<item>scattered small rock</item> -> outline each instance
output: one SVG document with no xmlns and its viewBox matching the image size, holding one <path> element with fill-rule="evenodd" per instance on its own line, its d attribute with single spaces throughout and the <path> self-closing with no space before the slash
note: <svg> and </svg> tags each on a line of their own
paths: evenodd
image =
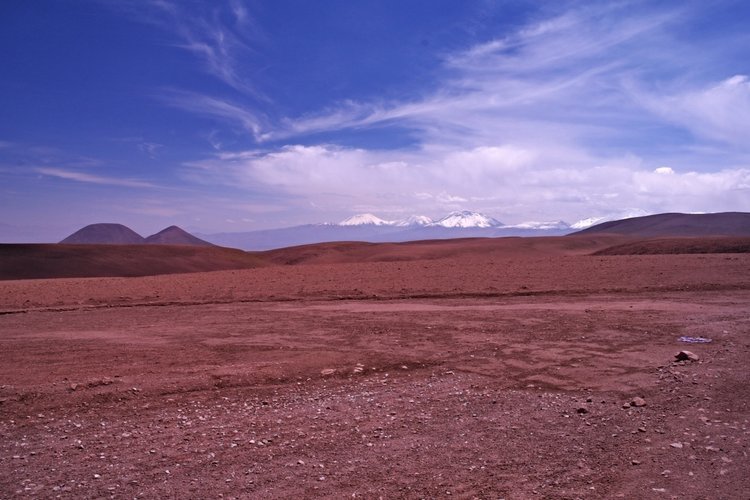
<svg viewBox="0 0 750 500">
<path fill-rule="evenodd" d="M 698 355 L 690 351 L 684 350 L 676 354 L 675 357 L 677 361 L 697 361 L 700 359 Z"/>
<path fill-rule="evenodd" d="M 576 408 L 576 412 L 579 414 L 585 414 L 589 412 L 588 408 L 587 408 L 583 406 L 580 406 Z"/>
<path fill-rule="evenodd" d="M 637 460 L 633 459 L 635 460 L 631 460 L 631 464 L 636 466 L 641 464 L 641 461 Z"/>
<path fill-rule="evenodd" d="M 670 447 L 677 449 L 682 449 L 683 447 L 683 443 L 679 442 L 675 442 L 670 444 Z"/>
<path fill-rule="evenodd" d="M 336 371 L 335 369 L 331 368 L 328 368 L 321 370 L 321 372 L 320 372 L 322 376 L 328 376 L 333 375 Z"/>
<path fill-rule="evenodd" d="M 642 407 L 646 406 L 646 402 L 643 398 L 639 397 L 636 397 L 631 400 L 630 405 L 630 406 L 637 407 Z"/>
</svg>

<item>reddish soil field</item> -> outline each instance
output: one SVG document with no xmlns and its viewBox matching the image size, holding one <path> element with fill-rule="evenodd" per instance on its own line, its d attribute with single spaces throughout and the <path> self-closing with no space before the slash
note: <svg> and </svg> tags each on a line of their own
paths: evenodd
<svg viewBox="0 0 750 500">
<path fill-rule="evenodd" d="M 592 245 L 523 242 L 490 252 L 459 248 L 437 252 L 396 247 L 394 256 L 377 262 L 351 262 L 351 248 L 276 253 L 277 262 L 309 262 L 242 270 L 146 277 L 4 281 L 0 283 L 0 493 L 2 498 L 571 498 L 748 498 L 750 399 L 750 254 L 591 256 Z M 675 362 L 674 355 L 686 348 L 699 356 L 697 361 Z M 681 336 L 711 338 L 711 344 L 685 344 Z"/>
</svg>

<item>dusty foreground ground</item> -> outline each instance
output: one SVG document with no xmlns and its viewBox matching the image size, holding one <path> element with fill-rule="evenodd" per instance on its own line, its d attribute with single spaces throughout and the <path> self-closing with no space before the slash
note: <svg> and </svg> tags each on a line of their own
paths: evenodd
<svg viewBox="0 0 750 500">
<path fill-rule="evenodd" d="M 578 255 L 459 257 L 412 261 L 266 267 L 250 270 L 143 278 L 12 281 L 0 282 L 0 497 L 151 498 L 748 498 L 750 425 L 750 255 L 600 256 Z M 675 364 L 674 355 L 686 348 L 701 360 Z M 681 335 L 711 338 L 711 344 L 681 344 Z M 639 396 L 646 406 L 630 405 Z"/>
</svg>

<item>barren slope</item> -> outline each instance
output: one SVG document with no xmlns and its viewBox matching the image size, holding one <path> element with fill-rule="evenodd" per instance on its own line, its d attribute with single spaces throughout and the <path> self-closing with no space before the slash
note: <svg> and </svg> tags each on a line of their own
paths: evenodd
<svg viewBox="0 0 750 500">
<path fill-rule="evenodd" d="M 693 214 L 669 213 L 638 217 L 602 223 L 573 234 L 578 235 L 602 233 L 618 234 L 634 237 L 656 237 L 679 236 L 690 237 L 717 236 L 750 237 L 750 213 L 738 212 L 727 212 L 725 213 Z"/>
<path fill-rule="evenodd" d="M 631 241 L 596 251 L 593 255 L 629 255 L 652 254 L 687 254 L 700 253 L 704 254 L 717 253 L 750 253 L 750 238 L 724 237 L 717 237 L 709 238 L 660 238 Z"/>
<path fill-rule="evenodd" d="M 105 245 L 85 244 L 79 245 L 57 244 L 0 244 L 0 280 L 83 277 L 122 276 L 141 276 L 257 267 L 262 264 L 259 259 L 242 251 L 218 247 L 207 247 L 180 245 Z"/>
</svg>

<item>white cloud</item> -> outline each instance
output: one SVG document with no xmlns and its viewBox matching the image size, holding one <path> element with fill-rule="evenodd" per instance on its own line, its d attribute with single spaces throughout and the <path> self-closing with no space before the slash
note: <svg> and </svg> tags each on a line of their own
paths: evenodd
<svg viewBox="0 0 750 500">
<path fill-rule="evenodd" d="M 575 167 L 557 167 L 551 157 L 540 151 L 533 154 L 512 145 L 489 146 L 462 151 L 454 149 L 421 151 L 406 155 L 402 152 L 378 152 L 327 145 L 306 146 L 296 145 L 269 152 L 241 152 L 191 164 L 193 168 L 212 176 L 223 176 L 225 183 L 250 189 L 261 186 L 276 197 L 286 199 L 301 210 L 311 205 L 322 211 L 346 214 L 358 207 L 385 216 L 394 213 L 417 212 L 438 215 L 443 211 L 464 208 L 484 210 L 498 217 L 539 215 L 548 218 L 567 218 L 572 220 L 593 214 L 616 212 L 625 207 L 639 207 L 650 212 L 677 211 L 750 209 L 750 169 L 725 170 L 713 173 L 677 172 L 668 166 L 649 170 L 639 158 L 628 156 L 603 162 L 590 157 L 585 163 L 577 162 Z"/>
<path fill-rule="evenodd" d="M 360 101 L 345 99 L 316 112 L 272 122 L 236 103 L 187 93 L 172 100 L 174 104 L 190 111 L 221 118 L 250 132 L 267 150 L 222 151 L 212 159 L 189 163 L 191 175 L 212 176 L 227 184 L 271 192 L 306 211 L 310 207 L 347 214 L 355 205 L 388 217 L 384 211 L 438 214 L 442 209 L 463 207 L 485 210 L 504 220 L 507 214 L 523 219 L 576 219 L 636 206 L 649 212 L 669 210 L 693 211 L 750 210 L 747 150 L 750 138 L 750 81 L 743 75 L 726 78 L 695 70 L 710 67 L 714 49 L 674 37 L 672 28 L 695 14 L 687 7 L 668 10 L 632 8 L 631 2 L 616 2 L 605 6 L 592 4 L 520 28 L 517 32 L 445 56 L 442 75 L 429 92 L 416 99 Z M 413 149 L 373 150 L 325 144 L 296 144 L 315 133 L 393 126 L 408 130 L 419 142 Z M 684 140 L 684 129 L 693 132 L 695 140 Z M 729 152 L 715 148 L 715 141 L 725 145 Z M 286 145 L 273 149 L 274 142 L 288 141 Z"/>
<path fill-rule="evenodd" d="M 156 186 L 148 182 L 139 180 L 118 178 L 102 176 L 56 168 L 41 167 L 34 170 L 44 175 L 80 182 L 96 184 L 117 186 L 139 188 L 152 188 Z"/>
<path fill-rule="evenodd" d="M 193 162 L 191 168 L 218 174 L 231 172 L 233 182 L 238 180 L 248 186 L 261 185 L 299 196 L 320 196 L 334 194 L 346 198 L 367 197 L 371 199 L 395 197 L 406 199 L 419 199 L 453 203 L 466 200 L 476 191 L 485 192 L 485 186 L 507 185 L 509 176 L 531 164 L 536 159 L 531 152 L 511 145 L 486 146 L 463 150 L 433 148 L 413 153 L 376 151 L 346 148 L 330 145 L 290 145 L 279 150 L 268 152 L 239 152 L 218 154 L 216 160 Z"/>
<path fill-rule="evenodd" d="M 397 124 L 414 130 L 428 143 L 475 145 L 500 142 L 537 142 L 550 136 L 558 143 L 590 135 L 592 127 L 615 135 L 623 122 L 642 121 L 642 110 L 623 104 L 627 97 L 623 85 L 648 58 L 641 49 L 660 38 L 661 29 L 682 16 L 680 11 L 632 15 L 621 5 L 604 7 L 596 6 L 569 12 L 524 28 L 504 38 L 493 40 L 447 56 L 445 60 L 445 75 L 437 90 L 421 99 L 407 102 L 357 102 L 349 99 L 319 113 L 286 120 L 260 136 L 263 140 L 288 138 L 310 133 L 380 125 Z M 653 50 L 655 59 L 661 54 Z"/>
<path fill-rule="evenodd" d="M 665 166 L 663 167 L 659 167 L 655 169 L 654 168 L 654 173 L 662 175 L 671 175 L 675 174 L 675 172 L 671 167 L 667 167 Z"/>
<path fill-rule="evenodd" d="M 750 151 L 750 81 L 746 75 L 736 75 L 719 82 L 714 82 L 699 88 L 666 95 L 653 94 L 642 90 L 637 91 L 636 95 L 647 108 L 673 123 L 689 130 L 699 137 L 717 141 Z"/>
</svg>

